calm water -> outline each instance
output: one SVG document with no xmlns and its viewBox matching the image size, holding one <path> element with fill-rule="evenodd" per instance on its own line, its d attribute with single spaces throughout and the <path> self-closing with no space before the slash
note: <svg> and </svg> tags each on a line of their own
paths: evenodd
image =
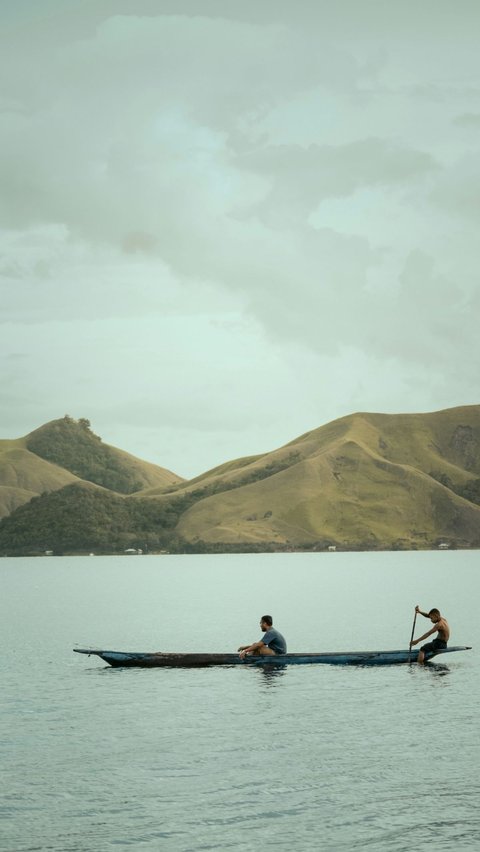
<svg viewBox="0 0 480 852">
<path fill-rule="evenodd" d="M 59 558 L 0 560 L 2 653 L 0 659 L 0 849 L 9 851 L 100 852 L 126 847 L 136 850 L 257 850 L 268 846 L 278 850 L 378 850 L 384 852 L 480 849 L 479 646 L 479 553 L 433 553 Z M 321 666 L 291 667 L 273 674 L 244 668 L 201 670 L 114 670 L 97 659 L 72 654 L 73 645 L 128 650 L 232 650 L 259 637 L 258 616 L 270 611 L 293 651 L 391 649 L 408 646 L 416 602 L 425 610 L 437 605 L 452 623 L 452 644 L 471 644 L 475 650 L 447 657 L 448 664 L 425 667 L 348 668 Z M 431 624 L 419 617 L 417 635 Z"/>
</svg>

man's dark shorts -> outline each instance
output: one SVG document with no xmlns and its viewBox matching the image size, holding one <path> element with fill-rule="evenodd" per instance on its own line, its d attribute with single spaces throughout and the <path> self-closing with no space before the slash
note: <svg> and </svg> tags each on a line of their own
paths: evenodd
<svg viewBox="0 0 480 852">
<path fill-rule="evenodd" d="M 447 648 L 447 643 L 439 638 L 435 638 L 432 642 L 427 643 L 420 648 L 424 653 L 426 655 L 430 654 L 431 655 Z"/>
</svg>

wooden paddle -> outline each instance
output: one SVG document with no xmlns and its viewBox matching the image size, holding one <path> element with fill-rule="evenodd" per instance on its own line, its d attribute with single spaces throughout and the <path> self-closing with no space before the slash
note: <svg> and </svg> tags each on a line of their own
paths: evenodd
<svg viewBox="0 0 480 852">
<path fill-rule="evenodd" d="M 410 664 L 411 660 L 411 642 L 413 641 L 416 622 L 417 612 L 417 610 L 415 610 L 414 618 L 413 623 L 410 642 L 409 647 L 409 652 L 408 661 Z"/>
</svg>

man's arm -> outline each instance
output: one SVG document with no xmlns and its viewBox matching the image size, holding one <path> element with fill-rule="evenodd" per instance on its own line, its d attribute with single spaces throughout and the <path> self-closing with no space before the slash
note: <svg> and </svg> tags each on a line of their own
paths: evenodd
<svg viewBox="0 0 480 852">
<path fill-rule="evenodd" d="M 419 606 L 417 605 L 415 608 L 415 612 L 427 618 L 429 618 L 429 614 L 420 610 Z"/>
<path fill-rule="evenodd" d="M 237 649 L 240 653 L 240 656 L 243 657 L 248 653 L 250 653 L 256 650 L 261 648 L 265 644 L 262 640 L 258 640 L 260 641 L 255 642 L 250 645 L 246 646 L 241 646 Z"/>
<path fill-rule="evenodd" d="M 438 630 L 438 626 L 436 624 L 434 627 L 422 636 L 415 640 L 411 642 L 411 646 L 414 645 L 427 638 Z"/>
</svg>

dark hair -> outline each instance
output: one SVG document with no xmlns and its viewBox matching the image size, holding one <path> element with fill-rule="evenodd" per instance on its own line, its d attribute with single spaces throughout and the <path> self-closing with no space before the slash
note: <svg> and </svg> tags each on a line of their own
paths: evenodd
<svg viewBox="0 0 480 852">
<path fill-rule="evenodd" d="M 428 615 L 431 616 L 441 616 L 441 615 L 440 611 L 436 608 L 432 608 L 429 612 Z"/>
<path fill-rule="evenodd" d="M 261 621 L 266 623 L 271 626 L 273 623 L 273 621 L 272 616 L 268 615 L 264 615 L 261 617 Z"/>
</svg>

